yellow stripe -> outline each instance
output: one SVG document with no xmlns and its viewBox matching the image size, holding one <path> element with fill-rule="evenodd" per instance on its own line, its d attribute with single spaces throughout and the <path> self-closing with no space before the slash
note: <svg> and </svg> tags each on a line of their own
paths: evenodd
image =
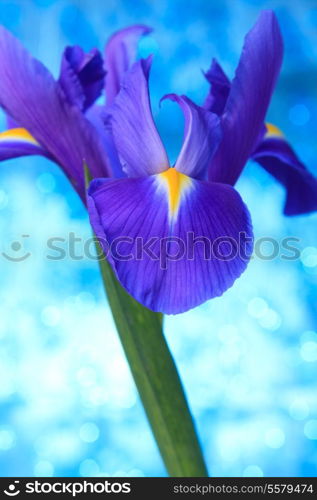
<svg viewBox="0 0 317 500">
<path fill-rule="evenodd" d="M 22 128 L 13 128 L 15 129 L 10 129 L 4 132 L 0 133 L 0 141 L 8 141 L 6 140 L 13 141 L 20 141 L 27 142 L 31 143 L 35 145 L 39 145 L 37 141 L 34 138 L 26 129 Z"/>
<path fill-rule="evenodd" d="M 191 178 L 179 172 L 174 168 L 170 168 L 157 176 L 163 183 L 167 191 L 168 202 L 169 206 L 169 214 L 171 218 L 176 217 L 180 206 L 181 197 L 184 192 L 192 183 Z"/>
<path fill-rule="evenodd" d="M 270 123 L 266 123 L 265 125 L 267 130 L 265 137 L 284 137 L 284 135 L 282 131 L 276 126 Z"/>
</svg>

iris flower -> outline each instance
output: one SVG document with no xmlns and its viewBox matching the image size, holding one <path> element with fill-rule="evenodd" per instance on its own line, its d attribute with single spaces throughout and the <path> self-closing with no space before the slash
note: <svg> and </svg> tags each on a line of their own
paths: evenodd
<svg viewBox="0 0 317 500">
<path fill-rule="evenodd" d="M 83 159 L 89 164 L 91 172 L 94 177 L 122 175 L 122 170 L 112 144 L 111 138 L 100 117 L 112 103 L 119 90 L 121 78 L 135 60 L 138 39 L 152 30 L 144 25 L 136 25 L 117 32 L 110 39 L 105 49 L 105 62 L 97 48 L 86 54 L 79 46 L 67 47 L 63 53 L 59 77 L 57 81 L 42 63 L 31 56 L 16 38 L 4 28 L 0 26 L 0 106 L 7 112 L 9 129 L 0 134 L 0 160 L 35 154 L 45 156 L 61 166 L 84 202 L 86 201 Z M 104 87 L 107 100 L 106 105 L 96 105 L 96 101 L 102 93 Z"/>
<path fill-rule="evenodd" d="M 83 160 L 87 163 L 94 179 L 89 187 L 87 200 L 91 223 L 120 283 L 137 300 L 151 310 L 174 314 L 185 311 L 225 292 L 245 270 L 252 250 L 252 230 L 249 212 L 234 186 L 249 158 L 255 159 L 286 186 L 288 192 L 285 213 L 290 214 L 303 213 L 316 209 L 316 181 L 298 159 L 277 128 L 265 124 L 265 116 L 281 65 L 283 44 L 276 16 L 270 11 L 264 11 L 246 38 L 234 79 L 231 83 L 215 60 L 206 75 L 212 86 L 204 105 L 200 107 L 185 96 L 165 95 L 181 107 L 185 120 L 184 141 L 175 165 L 171 165 L 153 120 L 149 96 L 148 81 L 152 58 L 142 59 L 133 64 L 138 37 L 149 32 L 145 26 L 135 26 L 116 34 L 107 45 L 105 57 L 106 78 L 100 53 L 96 50 L 86 55 L 79 47 L 67 48 L 63 55 L 60 78 L 56 81 L 40 62 L 32 58 L 16 39 L 2 28 L 0 34 L 0 104 L 16 128 L 0 134 L 0 159 L 30 154 L 41 154 L 60 164 L 86 203 L 83 169 Z M 95 105 L 104 85 L 104 76 L 107 105 Z"/>
<path fill-rule="evenodd" d="M 271 11 L 264 11 L 246 38 L 234 79 L 231 84 L 217 63 L 213 63 L 207 77 L 213 86 L 203 108 L 198 106 L 185 96 L 166 95 L 181 107 L 186 121 L 183 144 L 175 165 L 170 164 L 153 120 L 149 98 L 148 85 L 151 58 L 137 62 L 126 75 L 121 89 L 113 105 L 111 123 L 114 142 L 126 174 L 127 179 L 95 179 L 89 189 L 89 210 L 92 225 L 104 248 L 120 282 L 137 300 L 152 310 L 175 314 L 185 311 L 221 294 L 230 287 L 246 268 L 252 248 L 252 231 L 249 212 L 234 186 L 250 156 L 255 159 L 287 186 L 288 192 L 286 213 L 297 213 L 316 209 L 316 181 L 296 158 L 295 154 L 273 127 L 264 125 L 265 116 L 282 63 L 283 45 L 277 19 Z M 140 237 L 150 250 L 141 255 L 139 245 Z M 108 250 L 117 242 L 115 255 Z M 211 250 L 206 253 L 207 242 L 213 243 Z M 164 258 L 166 254 L 171 257 L 167 265 Z"/>
</svg>

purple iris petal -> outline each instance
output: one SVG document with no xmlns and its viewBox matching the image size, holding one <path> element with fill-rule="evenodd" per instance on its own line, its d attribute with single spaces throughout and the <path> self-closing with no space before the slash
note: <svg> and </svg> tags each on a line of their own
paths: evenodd
<svg viewBox="0 0 317 500">
<path fill-rule="evenodd" d="M 205 179 L 207 176 L 207 171 L 212 157 L 219 144 L 221 138 L 221 134 L 219 118 L 214 114 L 198 106 L 185 96 L 178 96 L 174 94 L 165 95 L 163 99 L 168 98 L 178 103 L 182 109 L 185 119 L 185 123 L 184 138 L 182 148 L 176 162 L 175 167 L 177 170 L 185 174 L 198 179 Z"/>
<path fill-rule="evenodd" d="M 65 49 L 62 59 L 59 82 L 67 96 L 68 100 L 78 106 L 84 111 L 92 105 L 101 94 L 104 84 L 105 71 L 103 67 L 103 61 L 100 53 L 96 48 L 87 54 L 78 46 L 73 46 Z"/>
<path fill-rule="evenodd" d="M 84 200 L 85 192 L 83 169 L 83 161 L 85 160 L 89 166 L 94 177 L 103 176 L 108 176 L 110 172 L 105 154 L 97 131 L 76 106 L 71 105 L 50 73 L 40 62 L 30 56 L 17 39 L 1 26 L 0 31 L 0 104 L 9 115 L 22 127 L 26 129 L 36 140 L 61 166 Z"/>
<path fill-rule="evenodd" d="M 116 32 L 110 39 L 105 48 L 105 65 L 107 73 L 106 82 L 106 86 L 107 106 L 111 105 L 119 91 L 122 80 L 125 74 L 134 62 L 136 57 L 137 45 L 139 38 L 150 33 L 152 29 L 144 25 L 134 25 Z"/>
<path fill-rule="evenodd" d="M 147 59 L 142 59 L 136 62 L 127 73 L 123 81 L 121 90 L 116 98 L 114 103 L 110 110 L 112 116 L 111 123 L 114 141 L 125 172 L 130 177 L 135 177 L 154 174 L 166 170 L 169 166 L 169 162 L 164 148 L 154 123 L 152 115 L 149 96 L 148 83 L 149 72 L 151 63 L 151 56 Z"/>
<path fill-rule="evenodd" d="M 283 138 L 267 138 L 262 141 L 252 155 L 252 159 L 256 161 L 280 182 L 284 185 L 287 191 L 287 196 L 284 211 L 285 215 L 293 215 L 302 214 L 317 210 L 317 180 L 306 168 L 300 161 L 293 150 Z"/>
<path fill-rule="evenodd" d="M 283 184 L 287 191 L 287 196 L 284 211 L 285 215 L 293 215 L 311 212 L 317 209 L 317 180 L 306 168 L 300 161 L 291 147 L 281 136 L 280 132 L 276 137 L 265 137 L 266 128 L 264 124 L 260 133 L 261 138 L 257 147 L 251 155 L 251 159 L 256 161 L 280 182 Z M 209 93 L 204 104 L 204 108 L 221 115 L 224 111 L 231 84 L 228 78 L 217 61 L 213 59 L 210 69 L 204 74 L 211 85 Z"/>
<path fill-rule="evenodd" d="M 11 117 L 8 115 L 6 115 L 7 130 L 8 129 L 19 128 L 19 124 Z"/>
<path fill-rule="evenodd" d="M 252 232 L 248 212 L 238 193 L 230 186 L 191 179 L 172 168 L 167 173 L 141 178 L 113 180 L 109 179 L 93 181 L 89 189 L 88 206 L 92 225 L 119 280 L 129 293 L 145 306 L 153 310 L 169 314 L 181 313 L 202 303 L 208 299 L 220 295 L 229 288 L 245 269 L 252 249 Z M 174 181 L 168 180 L 169 175 L 178 177 L 178 186 L 182 184 L 179 201 L 175 200 Z"/>
<path fill-rule="evenodd" d="M 85 115 L 89 121 L 93 124 L 98 131 L 99 137 L 102 142 L 108 158 L 111 167 L 112 177 L 118 178 L 125 177 L 118 155 L 113 139 L 110 121 L 110 116 L 108 112 L 106 107 L 95 104 L 88 109 Z"/>
<path fill-rule="evenodd" d="M 220 116 L 224 111 L 225 106 L 230 92 L 231 85 L 230 81 L 224 72 L 222 68 L 215 58 L 213 59 L 209 70 L 205 74 L 206 79 L 207 79 L 211 86 L 210 90 L 208 94 L 203 107 L 208 110 Z"/>
<path fill-rule="evenodd" d="M 37 155 L 44 156 L 48 158 L 53 159 L 48 152 L 43 149 L 37 142 L 25 129 L 17 128 L 12 128 L 4 132 L 0 133 L 0 161 L 6 160 L 22 156 Z"/>
<path fill-rule="evenodd" d="M 213 159 L 209 172 L 209 178 L 213 181 L 229 183 L 233 185 L 238 178 L 246 162 L 255 148 L 263 129 L 265 116 L 281 65 L 283 52 L 283 44 L 277 20 L 273 12 L 269 11 L 263 11 L 255 25 L 246 37 L 242 53 L 224 110 L 222 118 L 223 139 Z"/>
</svg>

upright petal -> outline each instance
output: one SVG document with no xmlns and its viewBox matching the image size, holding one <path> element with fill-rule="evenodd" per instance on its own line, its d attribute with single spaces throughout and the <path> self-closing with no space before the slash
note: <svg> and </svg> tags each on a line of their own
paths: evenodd
<svg viewBox="0 0 317 500">
<path fill-rule="evenodd" d="M 154 122 L 151 110 L 148 86 L 148 80 L 152 57 L 147 58 L 149 59 L 137 61 L 127 73 L 124 79 L 121 90 L 116 98 L 114 103 L 110 110 L 112 116 L 111 120 L 111 124 L 114 141 L 123 165 L 123 169 L 129 177 L 145 176 L 161 172 L 167 169 L 169 165 L 167 156 Z"/>
<path fill-rule="evenodd" d="M 13 128 L 1 133 L 0 134 L 0 161 L 1 161 L 22 156 L 39 155 L 47 157 L 53 159 L 46 150 L 42 148 L 38 142 L 24 129 L 20 128 Z"/>
<path fill-rule="evenodd" d="M 50 153 L 63 168 L 83 198 L 85 190 L 83 171 L 83 160 L 85 159 L 94 177 L 110 174 L 106 157 L 97 131 L 76 106 L 71 105 L 62 91 L 59 84 L 55 82 L 52 76 L 42 64 L 31 56 L 15 38 L 1 26 L 0 31 L 0 104 L 4 109 L 21 127 L 26 129 L 44 149 Z"/>
<path fill-rule="evenodd" d="M 144 25 L 134 25 L 116 32 L 110 39 L 105 48 L 105 66 L 107 71 L 106 84 L 105 90 L 106 88 L 107 106 L 111 105 L 119 91 L 121 83 L 125 74 L 135 61 L 137 49 L 137 44 L 140 38 L 141 37 L 150 33 L 152 29 Z"/>
<path fill-rule="evenodd" d="M 62 59 L 59 81 L 69 101 L 78 106 L 83 112 L 92 105 L 101 94 L 104 86 L 105 72 L 103 65 L 103 60 L 99 51 L 95 49 L 86 54 L 80 46 L 73 46 L 65 49 Z"/>
<path fill-rule="evenodd" d="M 195 180 L 188 177 L 173 168 L 161 174 L 142 178 L 114 180 L 96 180 L 90 185 L 88 204 L 91 222 L 96 233 L 120 282 L 131 295 L 148 308 L 168 314 L 180 313 L 196 306 L 213 297 L 220 295 L 233 284 L 236 278 L 245 270 L 252 248 L 252 234 L 248 212 L 239 195 L 231 186 Z M 175 198 L 175 185 L 181 191 Z M 174 176 L 180 177 L 176 182 Z"/>
<path fill-rule="evenodd" d="M 183 111 L 185 120 L 184 137 L 182 148 L 176 162 L 175 167 L 180 172 L 197 179 L 206 179 L 208 167 L 221 139 L 220 122 L 218 116 L 209 111 L 198 106 L 185 96 L 178 96 L 174 94 L 165 95 L 163 99 L 168 98 L 178 103 Z"/>
<path fill-rule="evenodd" d="M 123 171 L 122 167 L 113 139 L 112 131 L 110 122 L 111 118 L 105 106 L 95 104 L 87 110 L 86 115 L 87 119 L 92 123 L 98 131 L 101 140 L 104 146 L 111 169 L 112 177 L 118 178 L 123 177 L 127 177 Z"/>
<path fill-rule="evenodd" d="M 209 180 L 234 184 L 238 178 L 244 165 L 255 148 L 263 129 L 264 119 L 282 62 L 283 44 L 277 20 L 273 12 L 269 11 L 263 11 L 255 25 L 246 37 L 242 53 L 226 104 L 222 118 L 223 138 L 212 162 L 209 172 Z"/>
<path fill-rule="evenodd" d="M 215 58 L 213 59 L 209 70 L 205 74 L 206 79 L 207 79 L 211 86 L 203 107 L 208 110 L 220 116 L 223 112 L 230 92 L 231 83 L 220 65 Z"/>
<path fill-rule="evenodd" d="M 281 136 L 281 132 L 271 127 L 269 134 L 258 146 L 252 156 L 252 159 L 256 161 L 286 188 L 286 201 L 284 211 L 285 215 L 295 215 L 307 213 L 317 210 L 317 180 L 300 161 L 295 153 L 288 143 Z"/>
</svg>

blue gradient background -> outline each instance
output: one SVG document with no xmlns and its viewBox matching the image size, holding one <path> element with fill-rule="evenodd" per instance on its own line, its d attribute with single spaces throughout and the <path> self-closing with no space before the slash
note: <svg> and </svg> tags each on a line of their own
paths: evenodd
<svg viewBox="0 0 317 500">
<path fill-rule="evenodd" d="M 90 259 L 53 261 L 47 259 L 46 239 L 51 236 L 67 237 L 71 231 L 81 238 L 90 238 L 88 219 L 79 200 L 58 168 L 44 159 L 26 158 L 7 162 L 0 167 L 0 216 L 1 251 L 16 256 L 30 250 L 31 256 L 19 264 L 0 256 L 0 476 L 159 476 L 165 473 L 120 345 L 103 292 L 96 263 Z M 300 237 L 301 258 L 296 261 L 254 259 L 245 273 L 225 295 L 183 315 L 166 318 L 166 335 L 180 371 L 197 425 L 210 473 L 215 476 L 315 476 L 317 459 L 317 414 L 316 371 L 317 353 L 316 282 L 317 270 L 316 215 L 286 219 L 282 214 L 284 190 L 255 164 L 249 164 L 237 185 L 252 214 L 256 237 Z M 200 70 L 207 69 L 213 55 L 217 57 L 232 76 L 244 38 L 262 8 L 274 8 L 279 19 L 285 40 L 285 56 L 281 76 L 269 110 L 269 120 L 281 127 L 303 160 L 316 175 L 317 97 L 317 2 L 308 0 L 244 1 L 90 0 L 1 0 L 0 22 L 11 30 L 57 75 L 61 53 L 65 45 L 77 43 L 88 49 L 94 46 L 101 48 L 112 31 L 133 23 L 147 23 L 155 29 L 153 36 L 141 41 L 140 55 L 156 54 L 150 85 L 155 116 L 172 160 L 176 155 L 182 139 L 182 117 L 175 104 L 166 102 L 159 111 L 158 101 L 163 94 L 171 92 L 184 93 L 201 103 L 208 89 Z M 18 239 L 25 247 L 15 251 L 9 246 Z M 78 243 L 77 253 L 82 255 L 82 243 Z"/>
</svg>

